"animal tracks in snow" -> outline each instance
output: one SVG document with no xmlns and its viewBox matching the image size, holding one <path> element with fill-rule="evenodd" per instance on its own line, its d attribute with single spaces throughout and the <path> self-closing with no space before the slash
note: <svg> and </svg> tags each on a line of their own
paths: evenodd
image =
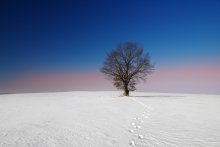
<svg viewBox="0 0 220 147">
<path fill-rule="evenodd" d="M 132 138 L 131 136 L 131 141 L 129 143 L 130 146 L 137 146 L 139 142 L 143 142 L 144 136 L 143 132 L 145 132 L 141 129 L 143 129 L 142 125 L 146 120 L 146 123 L 148 118 L 149 120 L 150 116 L 150 110 L 153 110 L 152 108 L 150 109 L 147 106 L 142 113 L 134 118 L 133 119 L 131 123 L 131 128 L 129 129 L 129 133 L 130 131 Z"/>
</svg>

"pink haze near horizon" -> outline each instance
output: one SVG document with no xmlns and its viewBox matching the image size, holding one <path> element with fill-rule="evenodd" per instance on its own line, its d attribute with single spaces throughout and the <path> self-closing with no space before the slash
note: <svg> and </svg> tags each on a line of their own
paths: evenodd
<svg viewBox="0 0 220 147">
<path fill-rule="evenodd" d="M 171 67 L 155 69 L 154 73 L 148 76 L 147 82 L 142 82 L 137 86 L 137 90 L 141 91 L 154 92 L 167 92 L 190 93 L 199 93 L 216 94 L 220 94 L 220 67 L 215 65 L 207 65 L 205 66 L 191 66 Z M 67 91 L 85 91 L 112 90 L 116 90 L 113 86 L 111 81 L 107 79 L 108 78 L 98 71 L 90 71 L 86 72 L 55 72 L 32 74 L 24 75 L 18 78 L 5 88 L 9 91 Z"/>
</svg>

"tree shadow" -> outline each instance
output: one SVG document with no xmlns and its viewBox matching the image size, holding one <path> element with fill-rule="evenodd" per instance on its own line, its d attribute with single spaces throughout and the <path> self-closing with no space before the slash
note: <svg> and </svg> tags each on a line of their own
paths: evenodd
<svg viewBox="0 0 220 147">
<path fill-rule="evenodd" d="M 186 96 L 176 95 L 154 95 L 152 96 L 148 95 L 144 96 L 146 95 L 141 96 L 143 95 L 139 96 L 133 96 L 135 95 L 129 97 L 131 97 L 145 98 L 177 98 L 184 97 Z"/>
<path fill-rule="evenodd" d="M 13 94 L 15 93 L 5 92 L 0 92 L 0 95 L 6 95 Z"/>
</svg>

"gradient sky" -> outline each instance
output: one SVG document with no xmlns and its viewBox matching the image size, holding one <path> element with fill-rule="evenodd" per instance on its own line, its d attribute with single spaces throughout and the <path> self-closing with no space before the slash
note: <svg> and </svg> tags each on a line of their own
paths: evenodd
<svg viewBox="0 0 220 147">
<path fill-rule="evenodd" d="M 145 48 L 145 52 L 150 52 L 152 61 L 155 65 L 156 69 L 154 73 L 150 75 L 148 81 L 139 85 L 139 90 L 145 91 L 166 92 L 220 93 L 220 0 L 144 0 L 62 0 L 58 1 L 38 0 L 23 0 L 19 1 L 5 0 L 1 0 L 0 5 L 0 85 L 2 90 L 29 89 L 38 89 L 88 90 L 115 90 L 111 85 L 99 71 L 105 58 L 107 52 L 114 48 L 118 43 L 128 41 L 133 41 L 138 43 Z"/>
</svg>

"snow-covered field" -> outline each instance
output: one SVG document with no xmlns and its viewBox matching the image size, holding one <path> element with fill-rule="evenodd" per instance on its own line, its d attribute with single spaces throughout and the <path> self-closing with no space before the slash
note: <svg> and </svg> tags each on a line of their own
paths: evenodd
<svg viewBox="0 0 220 147">
<path fill-rule="evenodd" d="M 119 92 L 62 92 L 60 93 L 19 94 L 4 95 L 0 95 L 0 146 L 5 147 L 9 146 L 14 147 L 127 147 L 131 146 L 156 147 L 220 147 L 220 95 L 204 95 L 182 94 L 156 93 L 145 93 L 139 92 L 131 93 L 131 97 L 122 97 Z"/>
</svg>

